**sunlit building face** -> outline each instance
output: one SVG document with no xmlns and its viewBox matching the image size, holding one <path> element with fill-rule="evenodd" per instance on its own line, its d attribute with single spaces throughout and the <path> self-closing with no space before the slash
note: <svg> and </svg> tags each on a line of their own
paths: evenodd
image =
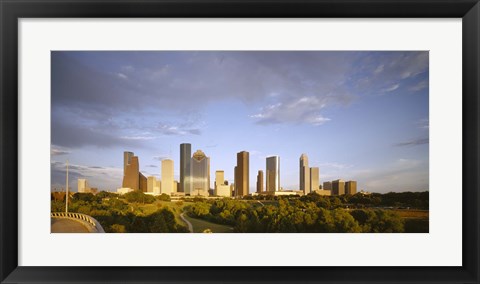
<svg viewBox="0 0 480 284">
<path fill-rule="evenodd" d="M 280 189 L 280 160 L 278 156 L 271 156 L 273 157 L 268 157 L 266 160 L 266 191 L 272 192 L 275 191 L 279 191 Z"/>
<path fill-rule="evenodd" d="M 192 188 L 190 194 L 191 196 L 202 195 L 208 195 L 209 185 L 208 186 L 209 179 L 209 175 L 208 171 L 209 167 L 209 159 L 202 150 L 197 150 L 193 155 L 191 159 L 192 177 Z"/>
</svg>

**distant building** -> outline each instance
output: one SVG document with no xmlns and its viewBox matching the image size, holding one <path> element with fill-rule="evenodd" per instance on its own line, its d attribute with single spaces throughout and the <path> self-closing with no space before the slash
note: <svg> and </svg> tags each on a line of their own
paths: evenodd
<svg viewBox="0 0 480 284">
<path fill-rule="evenodd" d="M 131 159 L 134 155 L 134 153 L 133 152 L 125 151 L 124 154 L 124 174 L 126 173 L 127 167 L 131 163 Z"/>
<path fill-rule="evenodd" d="M 300 157 L 300 170 L 299 174 L 300 178 L 300 190 L 304 192 L 305 195 L 311 192 L 310 181 L 310 171 L 308 163 L 308 158 L 306 154 L 302 154 Z"/>
<path fill-rule="evenodd" d="M 147 179 L 147 192 L 153 193 L 154 191 L 154 187 L 156 187 L 157 183 L 157 181 L 155 177 L 153 176 L 149 176 Z"/>
<path fill-rule="evenodd" d="M 174 191 L 174 164 L 173 160 L 169 159 L 163 159 L 161 163 L 161 182 L 162 184 L 161 189 L 161 193 L 166 193 L 164 194 L 171 195 Z"/>
<path fill-rule="evenodd" d="M 237 179 L 235 183 L 236 191 L 236 196 L 245 196 L 249 194 L 249 154 L 246 150 L 241 152 L 237 153 L 237 162 L 236 171 Z"/>
<path fill-rule="evenodd" d="M 330 181 L 326 181 L 328 182 L 324 182 L 323 185 L 323 190 L 332 190 L 332 182 Z"/>
<path fill-rule="evenodd" d="M 139 190 L 141 190 L 143 192 L 147 192 L 147 178 L 141 173 L 139 173 Z"/>
<path fill-rule="evenodd" d="M 279 191 L 280 189 L 280 160 L 278 156 L 272 156 L 266 158 L 266 191 L 270 192 L 275 191 Z"/>
<path fill-rule="evenodd" d="M 161 181 L 159 180 L 157 180 L 153 189 L 154 196 L 155 195 L 160 195 L 161 193 Z"/>
<path fill-rule="evenodd" d="M 202 150 L 197 150 L 193 155 L 191 159 L 192 175 L 192 188 L 190 192 L 186 191 L 185 193 L 186 195 L 195 196 L 199 195 L 202 196 L 208 196 L 209 187 L 208 185 L 209 175 L 208 171 L 209 165 L 209 159 Z"/>
<path fill-rule="evenodd" d="M 190 194 L 191 190 L 192 183 L 191 162 L 191 144 L 187 143 L 182 143 L 184 144 L 180 144 L 180 176 L 178 192 L 184 192 Z"/>
<path fill-rule="evenodd" d="M 332 181 L 332 195 L 338 196 L 339 195 L 344 195 L 345 193 L 345 183 L 343 180 L 339 179 L 337 180 Z"/>
<path fill-rule="evenodd" d="M 85 179 L 78 179 L 77 186 L 77 192 L 81 193 L 85 193 L 90 192 L 90 191 L 87 180 Z"/>
<path fill-rule="evenodd" d="M 259 193 L 263 192 L 264 191 L 263 188 L 263 177 L 264 175 L 262 170 L 259 170 L 257 175 L 256 192 Z"/>
<path fill-rule="evenodd" d="M 216 196 L 219 196 L 230 197 L 231 195 L 230 187 L 224 178 L 224 171 L 222 170 L 217 170 L 216 173 L 214 192 L 215 197 Z"/>
<path fill-rule="evenodd" d="M 319 189 L 319 190 L 312 191 L 315 193 L 319 195 L 326 196 L 331 196 L 332 194 L 331 190 L 323 190 Z"/>
<path fill-rule="evenodd" d="M 139 161 L 137 156 L 131 156 L 127 162 L 128 162 L 125 167 L 124 175 L 122 184 L 122 188 L 130 188 L 134 190 L 139 190 L 141 186 L 140 185 L 140 175 L 141 175 L 139 171 Z"/>
<path fill-rule="evenodd" d="M 319 168 L 317 167 L 311 167 L 310 170 L 310 192 L 313 192 L 320 189 L 319 184 Z"/>
<path fill-rule="evenodd" d="M 176 193 L 178 192 L 179 185 L 178 181 L 174 181 L 174 188 L 173 192 Z"/>
<path fill-rule="evenodd" d="M 131 188 L 119 188 L 118 190 L 117 188 L 117 193 L 122 195 L 129 192 L 133 192 L 135 190 Z"/>
<path fill-rule="evenodd" d="M 353 195 L 357 193 L 357 182 L 355 181 L 347 181 L 345 184 L 345 193 Z"/>
<path fill-rule="evenodd" d="M 233 188 L 233 192 L 232 196 L 237 196 L 237 186 L 236 186 L 238 182 L 238 173 L 237 166 L 235 166 L 234 169 L 234 179 Z"/>
</svg>

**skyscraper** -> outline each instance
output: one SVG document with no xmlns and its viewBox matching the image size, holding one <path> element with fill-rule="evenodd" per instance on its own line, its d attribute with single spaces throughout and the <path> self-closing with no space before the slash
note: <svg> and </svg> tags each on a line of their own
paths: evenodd
<svg viewBox="0 0 480 284">
<path fill-rule="evenodd" d="M 238 153 L 237 154 L 237 180 L 235 185 L 236 189 L 237 196 L 245 196 L 249 194 L 249 153 L 246 151 L 242 151 Z"/>
<path fill-rule="evenodd" d="M 130 159 L 129 163 L 127 164 L 125 168 L 122 186 L 124 188 L 130 188 L 134 190 L 139 190 L 140 188 L 140 180 L 139 165 L 139 161 L 137 156 L 132 156 L 128 159 Z"/>
<path fill-rule="evenodd" d="M 332 195 L 344 195 L 345 193 L 345 183 L 343 180 L 339 179 L 337 180 L 332 181 Z"/>
<path fill-rule="evenodd" d="M 257 193 L 259 193 L 263 192 L 263 171 L 261 170 L 259 170 L 257 176 L 257 180 L 256 187 Z"/>
<path fill-rule="evenodd" d="M 352 194 L 350 195 L 356 194 L 357 190 L 357 182 L 355 181 L 347 181 L 345 184 L 345 194 Z"/>
<path fill-rule="evenodd" d="M 174 192 L 174 164 L 173 160 L 168 159 L 164 159 L 161 163 L 161 185 L 162 183 L 161 192 L 166 194 L 171 195 L 172 192 Z"/>
<path fill-rule="evenodd" d="M 184 192 L 190 194 L 192 185 L 191 182 L 192 175 L 191 174 L 191 144 L 187 143 L 182 143 L 184 144 L 180 144 L 180 178 L 178 192 Z"/>
<path fill-rule="evenodd" d="M 308 158 L 306 154 L 302 154 L 300 157 L 300 190 L 304 192 L 305 196 L 306 195 L 311 192 L 310 183 L 310 172 L 308 162 Z"/>
<path fill-rule="evenodd" d="M 266 158 L 266 191 L 270 192 L 279 191 L 280 189 L 280 160 L 278 156 L 272 156 Z"/>
<path fill-rule="evenodd" d="M 126 171 L 126 167 L 131 163 L 131 159 L 134 155 L 134 153 L 133 152 L 125 151 L 124 154 L 124 175 Z"/>
<path fill-rule="evenodd" d="M 317 167 L 311 167 L 310 170 L 310 192 L 312 192 L 316 190 L 319 190 L 319 168 Z"/>
<path fill-rule="evenodd" d="M 196 195 L 208 196 L 208 189 L 209 191 L 208 182 L 209 179 L 208 172 L 209 159 L 202 150 L 197 150 L 193 155 L 191 159 L 192 177 L 192 185 L 190 191 L 185 191 L 185 194 L 189 194 L 191 196 L 198 196 Z"/>
<path fill-rule="evenodd" d="M 237 190 L 238 178 L 239 180 L 238 173 L 238 168 L 236 165 L 234 168 L 234 181 L 233 188 L 234 186 L 233 191 L 233 196 L 238 196 Z"/>
<path fill-rule="evenodd" d="M 89 188 L 88 183 L 86 179 L 78 179 L 78 184 L 77 182 L 78 189 L 77 187 L 77 192 L 82 193 L 84 193 L 89 192 Z"/>
</svg>

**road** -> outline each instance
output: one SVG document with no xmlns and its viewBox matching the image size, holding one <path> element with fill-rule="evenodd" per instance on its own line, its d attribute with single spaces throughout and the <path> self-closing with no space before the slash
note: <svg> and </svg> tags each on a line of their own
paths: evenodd
<svg viewBox="0 0 480 284">
<path fill-rule="evenodd" d="M 89 230 L 81 223 L 74 220 L 69 219 L 57 218 L 51 218 L 51 233 L 89 233 Z"/>
<path fill-rule="evenodd" d="M 184 214 L 185 213 L 181 213 L 180 216 L 180 217 L 187 225 L 190 232 L 191 233 L 193 233 L 193 227 L 191 223 L 183 216 Z"/>
</svg>

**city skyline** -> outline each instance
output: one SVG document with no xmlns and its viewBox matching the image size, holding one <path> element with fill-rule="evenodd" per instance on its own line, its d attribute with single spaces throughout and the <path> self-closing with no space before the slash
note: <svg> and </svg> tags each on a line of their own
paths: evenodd
<svg viewBox="0 0 480 284">
<path fill-rule="evenodd" d="M 232 183 L 234 179 L 233 169 L 237 163 L 236 154 L 244 150 L 250 153 L 249 192 L 256 192 L 257 170 L 265 170 L 265 158 L 273 155 L 281 157 L 281 187 L 299 190 L 298 156 L 305 151 L 310 157 L 309 166 L 320 168 L 320 184 L 336 179 L 357 180 L 359 189 L 375 192 L 428 190 L 428 52 L 52 52 L 52 188 L 64 186 L 64 160 L 69 159 L 71 164 L 72 186 L 78 178 L 86 178 L 90 185 L 103 189 L 115 190 L 120 187 L 123 173 L 120 151 L 129 150 L 141 158 L 139 172 L 160 178 L 162 160 L 171 159 L 174 165 L 174 179 L 180 182 L 180 143 L 191 143 L 190 154 L 201 149 L 211 160 L 210 175 L 223 169 L 226 180 Z M 210 189 L 215 187 L 210 180 Z"/>
</svg>

